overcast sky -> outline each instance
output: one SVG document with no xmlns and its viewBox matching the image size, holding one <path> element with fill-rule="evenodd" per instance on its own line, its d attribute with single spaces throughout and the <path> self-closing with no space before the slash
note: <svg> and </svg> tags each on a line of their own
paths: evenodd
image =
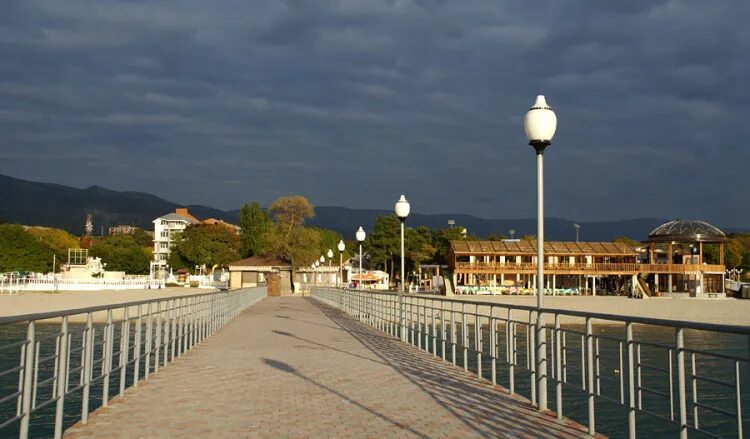
<svg viewBox="0 0 750 439">
<path fill-rule="evenodd" d="M 611 0 L 487 1 L 459 0 L 166 1 L 2 0 L 0 7 L 0 174 L 83 187 L 93 185 L 152 193 L 177 202 L 234 208 L 251 199 L 266 204 L 281 195 L 302 193 L 315 204 L 388 209 L 403 192 L 419 213 L 464 213 L 501 219 L 535 216 L 535 158 L 523 135 L 522 118 L 537 94 L 545 94 L 559 118 L 558 133 L 545 155 L 546 215 L 582 221 L 647 217 L 704 219 L 725 226 L 748 226 L 750 165 L 750 3 L 746 0 L 706 1 Z"/>
</svg>

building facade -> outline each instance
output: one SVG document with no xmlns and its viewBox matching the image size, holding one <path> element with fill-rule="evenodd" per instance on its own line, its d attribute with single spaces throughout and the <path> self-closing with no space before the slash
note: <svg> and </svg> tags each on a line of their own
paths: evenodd
<svg viewBox="0 0 750 439">
<path fill-rule="evenodd" d="M 184 230 L 187 226 L 201 223 L 198 219 L 190 215 L 187 208 L 177 208 L 174 213 L 170 213 L 154 220 L 153 257 L 153 270 L 158 271 L 166 267 L 169 257 L 175 234 Z"/>
</svg>

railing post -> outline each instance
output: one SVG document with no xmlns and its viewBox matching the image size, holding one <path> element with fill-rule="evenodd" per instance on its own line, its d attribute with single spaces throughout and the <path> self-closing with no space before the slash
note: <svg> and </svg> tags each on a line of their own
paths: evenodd
<svg viewBox="0 0 750 439">
<path fill-rule="evenodd" d="M 627 321 L 626 324 L 626 338 L 628 362 L 628 389 L 629 395 L 628 418 L 629 439 L 636 439 L 636 404 L 634 358 L 634 344 L 632 322 Z"/>
<path fill-rule="evenodd" d="M 94 342 L 93 325 L 93 317 L 90 311 L 87 316 L 87 320 L 85 333 L 84 350 L 82 357 L 84 361 L 83 366 L 83 382 L 82 395 L 81 422 L 85 425 L 88 421 L 89 404 L 90 394 L 90 385 L 93 372 L 93 367 L 94 351 L 93 346 Z"/>
<path fill-rule="evenodd" d="M 514 371 L 516 360 L 515 335 L 515 325 L 512 320 L 512 309 L 508 307 L 508 312 L 506 326 L 506 346 L 509 365 L 509 392 L 511 395 L 515 393 L 514 390 Z"/>
<path fill-rule="evenodd" d="M 171 307 L 171 332 L 169 335 L 171 344 L 170 348 L 171 356 L 171 361 L 175 361 L 175 356 L 177 337 L 177 323 L 178 315 L 177 311 L 178 307 L 178 299 L 174 299 L 170 301 Z"/>
<path fill-rule="evenodd" d="M 103 336 L 104 340 L 103 345 L 103 358 L 102 369 L 103 373 L 102 396 L 102 406 L 104 407 L 108 406 L 109 394 L 110 373 L 111 369 L 112 354 L 113 348 L 112 344 L 113 340 L 112 311 L 111 308 L 107 310 L 107 320 Z"/>
<path fill-rule="evenodd" d="M 557 419 L 560 420 L 563 418 L 563 405 L 562 372 L 562 357 L 561 353 L 562 347 L 561 339 L 560 316 L 559 314 L 555 314 L 554 319 L 554 329 L 555 333 L 554 338 L 554 352 L 556 397 L 556 405 Z"/>
<path fill-rule="evenodd" d="M 150 301 L 147 305 L 146 337 L 145 344 L 144 378 L 145 380 L 149 379 L 151 364 L 151 353 L 153 346 L 153 326 L 152 319 L 153 321 L 152 310 L 152 304 Z"/>
<path fill-rule="evenodd" d="M 166 355 L 166 349 L 162 348 L 163 343 L 162 310 L 161 305 L 161 301 L 158 301 L 156 308 L 156 318 L 157 318 L 155 334 L 155 348 L 154 369 L 154 373 L 157 373 L 160 367 L 161 355 Z"/>
<path fill-rule="evenodd" d="M 54 438 L 58 439 L 62 438 L 65 395 L 67 391 L 68 371 L 68 316 L 63 316 L 62 319 L 60 334 L 60 343 L 57 378 L 57 396 L 54 426 Z"/>
<path fill-rule="evenodd" d="M 142 337 L 142 309 L 141 305 L 137 305 L 137 311 L 136 328 L 134 336 L 134 349 L 133 353 L 134 359 L 133 387 L 137 388 L 140 375 L 140 365 Z"/>
<path fill-rule="evenodd" d="M 587 344 L 586 348 L 587 352 L 587 373 L 588 409 L 588 431 L 590 435 L 595 435 L 595 399 L 596 389 L 594 386 L 594 374 L 595 376 L 594 361 L 593 336 L 592 331 L 592 319 L 589 317 L 586 318 L 586 338 Z"/>
<path fill-rule="evenodd" d="M 684 337 L 683 328 L 676 328 L 676 350 L 677 360 L 678 382 L 679 415 L 680 419 L 680 424 L 679 432 L 680 438 L 686 439 L 688 435 L 687 426 L 686 386 L 685 379 L 684 345 Z"/>
<path fill-rule="evenodd" d="M 130 338 L 129 327 L 129 307 L 125 307 L 123 313 L 123 322 L 121 323 L 120 346 L 120 353 L 119 357 L 120 369 L 119 396 L 123 398 L 124 394 L 127 376 L 127 367 L 129 356 L 129 342 Z"/>
<path fill-rule="evenodd" d="M 20 427 L 19 438 L 24 439 L 28 437 L 32 400 L 32 385 L 34 373 L 35 355 L 35 321 L 29 321 L 27 328 L 27 332 L 26 343 L 23 361 L 24 362 L 23 377 L 22 407 Z"/>
</svg>

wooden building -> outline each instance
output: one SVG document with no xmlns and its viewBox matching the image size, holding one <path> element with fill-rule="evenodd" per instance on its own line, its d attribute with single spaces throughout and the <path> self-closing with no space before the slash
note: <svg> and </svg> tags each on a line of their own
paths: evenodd
<svg viewBox="0 0 750 439">
<path fill-rule="evenodd" d="M 653 230 L 643 246 L 633 247 L 623 242 L 570 242 L 550 241 L 544 242 L 545 268 L 545 294 L 595 294 L 599 293 L 618 294 L 663 294 L 701 296 L 707 294 L 716 295 L 723 294 L 723 279 L 725 270 L 723 258 L 724 233 L 707 223 L 696 221 L 672 221 Z M 535 241 L 508 240 L 500 241 L 472 241 L 459 240 L 451 242 L 448 258 L 453 290 L 457 293 L 535 294 L 537 261 Z M 718 246 L 719 260 L 712 264 L 704 263 L 704 243 Z"/>
</svg>

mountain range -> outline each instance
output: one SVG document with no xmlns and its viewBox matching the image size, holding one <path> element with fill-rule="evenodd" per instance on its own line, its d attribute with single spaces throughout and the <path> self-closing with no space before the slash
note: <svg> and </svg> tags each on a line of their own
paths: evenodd
<svg viewBox="0 0 750 439">
<path fill-rule="evenodd" d="M 213 217 L 237 224 L 240 210 L 226 211 L 200 205 L 182 205 L 142 192 L 117 191 L 97 186 L 82 189 L 56 184 L 29 181 L 7 176 L 0 175 L 0 222 L 57 227 L 78 235 L 82 234 L 87 214 L 92 214 L 96 234 L 106 232 L 109 226 L 124 224 L 138 226 L 151 231 L 153 219 L 171 212 L 178 207 L 188 207 L 191 214 L 201 219 Z M 506 219 L 487 219 L 464 214 L 426 214 L 412 213 L 407 220 L 410 226 L 427 226 L 433 228 L 448 228 L 448 221 L 453 220 L 457 226 L 467 228 L 470 234 L 483 237 L 490 233 L 509 235 L 509 229 L 514 229 L 516 237 L 536 233 L 536 218 Z M 390 211 L 371 209 L 355 209 L 333 206 L 319 206 L 315 208 L 316 216 L 307 224 L 339 231 L 344 237 L 351 238 L 360 225 L 370 231 L 377 214 L 390 214 Z M 668 220 L 656 218 L 638 218 L 614 221 L 580 222 L 580 239 L 587 241 L 603 241 L 625 236 L 638 240 L 645 239 L 650 231 Z M 574 221 L 548 217 L 545 221 L 545 238 L 551 240 L 575 240 Z"/>
</svg>

